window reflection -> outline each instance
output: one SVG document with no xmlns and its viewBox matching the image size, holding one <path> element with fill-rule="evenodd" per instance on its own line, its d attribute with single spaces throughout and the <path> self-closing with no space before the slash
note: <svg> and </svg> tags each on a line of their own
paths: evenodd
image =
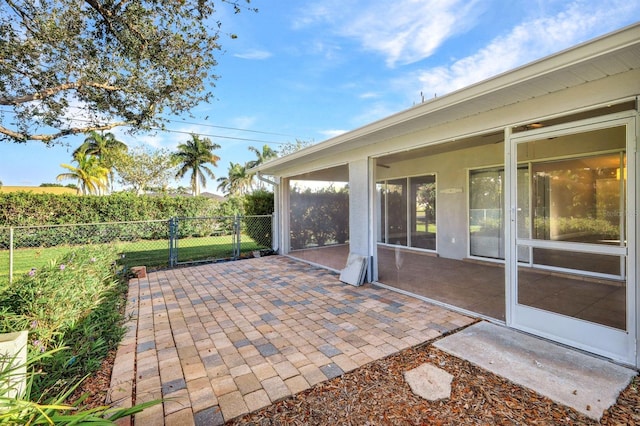
<svg viewBox="0 0 640 426">
<path fill-rule="evenodd" d="M 434 174 L 414 177 L 398 179 L 379 182 L 377 186 L 380 202 L 379 206 L 380 218 L 378 226 L 378 242 L 396 245 L 435 250 L 436 246 L 436 178 Z"/>
<path fill-rule="evenodd" d="M 535 239 L 603 244 L 620 244 L 622 232 L 621 227 L 621 212 L 624 208 L 624 198 L 620 198 L 624 191 L 624 179 L 619 178 L 624 174 L 624 155 L 618 154 L 597 156 L 550 162 L 536 163 L 532 164 L 532 185 L 533 221 L 532 234 Z"/>
</svg>

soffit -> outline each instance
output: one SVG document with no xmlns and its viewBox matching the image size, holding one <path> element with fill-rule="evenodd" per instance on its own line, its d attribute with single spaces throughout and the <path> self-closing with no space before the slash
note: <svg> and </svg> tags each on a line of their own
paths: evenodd
<svg viewBox="0 0 640 426">
<path fill-rule="evenodd" d="M 441 97 L 429 101 L 347 133 L 284 157 L 267 162 L 256 169 L 264 173 L 276 175 L 304 158 L 305 162 L 337 154 L 434 127 L 465 118 L 560 91 L 617 74 L 640 68 L 640 24 L 636 24 L 609 35 L 583 44 Z"/>
</svg>

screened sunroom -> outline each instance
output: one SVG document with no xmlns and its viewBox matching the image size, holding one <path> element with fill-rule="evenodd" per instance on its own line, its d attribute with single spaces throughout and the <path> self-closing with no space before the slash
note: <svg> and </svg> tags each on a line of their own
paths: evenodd
<svg viewBox="0 0 640 426">
<path fill-rule="evenodd" d="M 639 238 L 638 99 L 640 92 L 640 25 L 635 25 L 409 109 L 261 166 L 260 171 L 280 179 L 276 187 L 280 253 L 339 271 L 350 252 L 368 258 L 368 282 L 610 358 L 629 365 L 640 366 L 638 343 L 638 242 Z"/>
</svg>

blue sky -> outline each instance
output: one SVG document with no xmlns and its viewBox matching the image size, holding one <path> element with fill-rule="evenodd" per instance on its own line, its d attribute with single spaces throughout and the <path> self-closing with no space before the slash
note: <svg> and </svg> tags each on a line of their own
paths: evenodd
<svg viewBox="0 0 640 426">
<path fill-rule="evenodd" d="M 223 49 L 213 72 L 220 76 L 213 91 L 216 99 L 193 110 L 194 117 L 173 117 L 167 127 L 179 132 L 193 132 L 207 136 L 223 147 L 216 152 L 222 158 L 215 170 L 216 177 L 225 176 L 229 162 L 244 162 L 254 158 L 248 146 L 260 147 L 268 142 L 276 151 L 281 144 L 299 139 L 318 142 L 405 109 L 425 99 L 439 96 L 631 24 L 640 16 L 640 0 L 530 1 L 496 0 L 308 0 L 252 0 L 252 6 L 259 9 L 258 13 L 243 12 L 237 16 L 222 8 L 223 31 L 239 35 L 237 39 L 222 38 Z M 38 142 L 19 144 L 0 142 L 0 180 L 5 185 L 38 185 L 44 182 L 54 182 L 57 175 L 65 171 L 59 165 L 71 162 L 71 152 L 82 142 L 83 136 L 64 139 L 64 145 L 49 148 Z M 115 135 L 131 146 L 142 144 L 173 150 L 176 145 L 189 139 L 188 133 L 159 133 L 132 137 L 116 128 Z M 216 192 L 216 183 L 210 180 L 205 191 Z M 185 180 L 171 185 L 188 185 Z"/>
</svg>

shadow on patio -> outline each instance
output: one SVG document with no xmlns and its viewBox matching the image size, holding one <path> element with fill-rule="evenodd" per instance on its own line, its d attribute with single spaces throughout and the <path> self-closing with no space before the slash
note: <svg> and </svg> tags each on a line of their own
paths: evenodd
<svg viewBox="0 0 640 426">
<path fill-rule="evenodd" d="M 166 402 L 136 415 L 135 421 L 141 424 L 218 424 L 268 405 L 368 363 L 471 323 L 474 319 L 419 300 L 369 285 L 357 288 L 341 283 L 335 273 L 284 257 L 272 256 L 263 258 L 154 272 L 143 278 L 130 280 L 127 311 L 133 313 L 126 336 L 119 348 L 113 372 L 110 399 L 120 407 L 163 397 Z"/>
</svg>

